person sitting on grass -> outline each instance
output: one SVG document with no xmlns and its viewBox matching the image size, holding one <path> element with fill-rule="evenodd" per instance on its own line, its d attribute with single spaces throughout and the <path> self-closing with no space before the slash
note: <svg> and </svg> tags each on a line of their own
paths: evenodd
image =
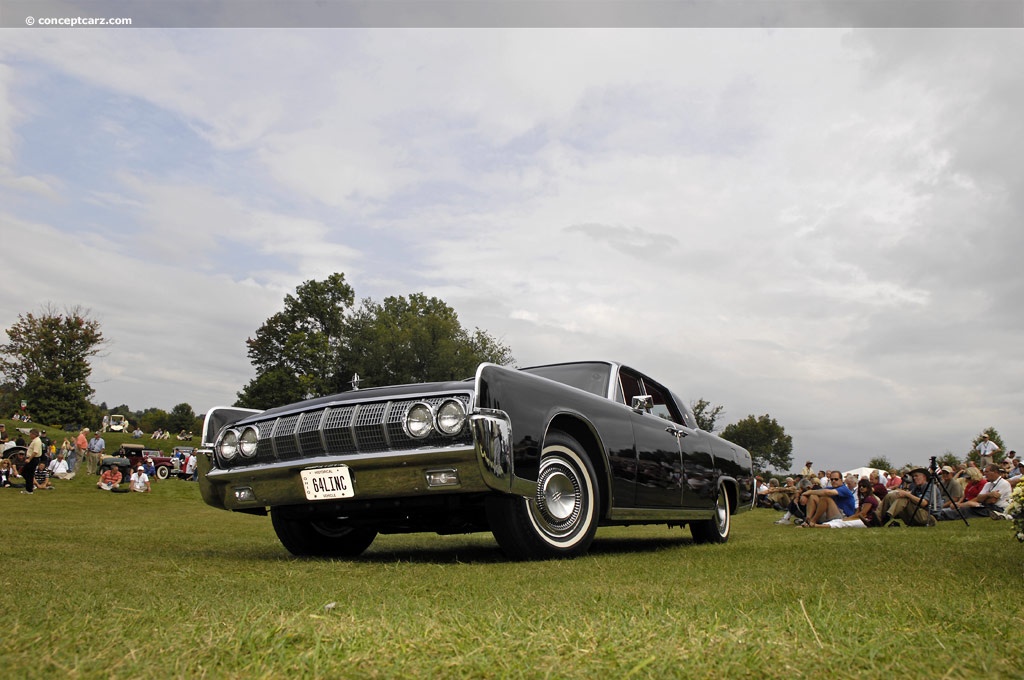
<svg viewBox="0 0 1024 680">
<path fill-rule="evenodd" d="M 980 469 L 976 467 L 967 467 L 965 476 L 966 482 L 962 499 L 959 504 L 975 499 L 987 483 Z"/>
<path fill-rule="evenodd" d="M 888 493 L 882 503 L 882 517 L 883 525 L 894 525 L 899 526 L 898 522 L 902 521 L 909 526 L 934 526 L 935 518 L 931 515 L 928 500 L 924 496 L 927 488 L 929 472 L 924 468 L 914 468 L 908 475 L 911 481 L 907 489 L 895 489 Z"/>
<path fill-rule="evenodd" d="M 815 526 L 815 528 L 861 528 L 881 526 L 878 511 L 880 500 L 876 497 L 871 481 L 865 478 L 858 481 L 857 490 L 859 505 L 855 513 L 847 519 L 836 519 Z"/>
<path fill-rule="evenodd" d="M 806 510 L 807 496 L 805 496 L 805 492 L 816 487 L 818 483 L 816 476 L 812 474 L 799 479 L 793 488 L 792 498 L 783 517 L 776 521 L 775 524 L 789 524 L 792 522 L 802 522 L 806 516 Z"/>
<path fill-rule="evenodd" d="M 829 488 L 812 489 L 804 493 L 807 498 L 806 520 L 804 526 L 814 527 L 821 523 L 839 519 L 844 520 L 852 516 L 856 511 L 856 500 L 853 492 L 845 482 L 842 473 L 838 471 L 828 473 Z"/>
<path fill-rule="evenodd" d="M 141 465 L 137 467 L 136 472 L 131 475 L 130 482 L 130 488 L 131 492 L 149 493 L 151 489 L 149 478 Z"/>
<path fill-rule="evenodd" d="M 122 478 L 120 471 L 115 467 L 110 467 L 101 474 L 100 479 L 97 483 L 97 487 L 103 490 L 113 491 L 118 488 Z"/>
<path fill-rule="evenodd" d="M 39 464 L 36 469 L 34 476 L 34 488 L 52 490 L 55 488 L 51 481 L 49 471 L 45 465 Z"/>
<path fill-rule="evenodd" d="M 991 464 L 986 467 L 984 472 L 987 482 L 977 496 L 960 504 L 960 509 L 965 517 L 986 517 L 1005 518 L 1005 511 L 1010 501 L 1012 490 L 1008 481 L 1002 476 L 999 465 Z M 960 515 L 955 508 L 941 510 L 938 516 L 939 520 L 950 520 L 959 519 Z"/>
</svg>

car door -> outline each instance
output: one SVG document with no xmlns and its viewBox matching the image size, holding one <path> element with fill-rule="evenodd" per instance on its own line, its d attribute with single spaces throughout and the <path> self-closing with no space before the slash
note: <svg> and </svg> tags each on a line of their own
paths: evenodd
<svg viewBox="0 0 1024 680">
<path fill-rule="evenodd" d="M 636 450 L 635 507 L 678 507 L 682 504 L 683 490 L 683 466 L 682 451 L 677 433 L 683 422 L 682 417 L 673 416 L 674 406 L 665 402 L 665 394 L 659 386 L 629 369 L 622 368 L 619 375 L 621 393 L 624 401 L 631 406 L 634 397 L 646 398 L 646 404 L 643 408 L 632 410 L 630 415 Z"/>
</svg>

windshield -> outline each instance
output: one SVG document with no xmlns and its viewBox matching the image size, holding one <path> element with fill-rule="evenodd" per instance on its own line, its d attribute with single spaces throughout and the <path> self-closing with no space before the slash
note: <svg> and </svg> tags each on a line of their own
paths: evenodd
<svg viewBox="0 0 1024 680">
<path fill-rule="evenodd" d="M 590 363 L 561 364 L 526 368 L 522 372 L 530 373 L 604 397 L 607 395 L 611 366 L 605 363 L 594 362 Z"/>
</svg>

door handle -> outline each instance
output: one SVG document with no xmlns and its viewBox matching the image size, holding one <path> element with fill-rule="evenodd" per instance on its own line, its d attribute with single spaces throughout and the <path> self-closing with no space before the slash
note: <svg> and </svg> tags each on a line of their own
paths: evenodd
<svg viewBox="0 0 1024 680">
<path fill-rule="evenodd" d="M 678 438 L 682 438 L 688 436 L 688 433 L 682 430 L 677 429 L 673 427 L 667 427 L 666 430 L 668 433 L 673 434 Z"/>
</svg>

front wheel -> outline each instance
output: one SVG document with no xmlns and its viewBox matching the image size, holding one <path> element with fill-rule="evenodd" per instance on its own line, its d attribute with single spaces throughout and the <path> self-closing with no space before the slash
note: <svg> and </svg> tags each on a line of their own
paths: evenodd
<svg viewBox="0 0 1024 680">
<path fill-rule="evenodd" d="M 703 520 L 690 522 L 690 529 L 694 542 L 699 544 L 710 543 L 725 543 L 728 539 L 731 527 L 730 503 L 728 494 L 725 488 L 720 486 L 717 495 L 713 519 Z"/>
<path fill-rule="evenodd" d="M 365 551 L 377 536 L 377 532 L 372 529 L 353 527 L 341 519 L 313 519 L 289 518 L 281 508 L 271 508 L 271 517 L 274 530 L 282 544 L 292 555 L 315 557 L 356 557 Z"/>
<path fill-rule="evenodd" d="M 558 432 L 550 434 L 541 455 L 536 492 L 531 498 L 497 496 L 487 499 L 487 515 L 491 530 L 503 551 L 513 559 L 572 558 L 586 553 L 595 536 L 599 518 L 600 494 L 593 466 L 579 443 L 567 435 Z"/>
</svg>

